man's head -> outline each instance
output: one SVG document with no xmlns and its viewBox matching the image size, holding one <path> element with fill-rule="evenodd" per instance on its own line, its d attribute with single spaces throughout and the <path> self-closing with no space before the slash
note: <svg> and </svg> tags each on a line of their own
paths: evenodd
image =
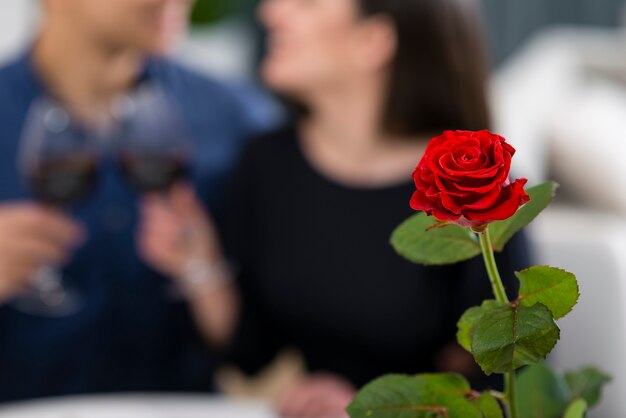
<svg viewBox="0 0 626 418">
<path fill-rule="evenodd" d="M 186 31 L 189 11 L 194 0 L 43 0 L 46 11 L 46 18 L 51 22 L 56 22 L 69 26 L 81 36 L 90 38 L 102 45 L 113 50 L 122 49 L 136 49 L 146 53 L 156 54 L 166 52 L 178 38 Z"/>
</svg>

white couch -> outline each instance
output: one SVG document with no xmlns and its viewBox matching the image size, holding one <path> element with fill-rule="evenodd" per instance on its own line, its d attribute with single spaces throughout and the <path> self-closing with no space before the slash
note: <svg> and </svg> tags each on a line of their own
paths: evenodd
<svg viewBox="0 0 626 418">
<path fill-rule="evenodd" d="M 555 206 L 543 214 L 535 221 L 530 229 L 531 242 L 539 262 L 563 268 L 576 274 L 579 282 L 581 295 L 579 302 L 572 313 L 558 322 L 562 332 L 561 339 L 549 361 L 560 370 L 569 370 L 585 365 L 593 365 L 613 374 L 614 381 L 607 387 L 603 403 L 589 415 L 593 418 L 623 418 L 626 407 L 626 310 L 626 221 L 602 212 L 581 210 L 565 206 Z"/>
<path fill-rule="evenodd" d="M 513 169 L 516 175 L 528 177 L 531 184 L 551 178 L 562 183 L 566 201 L 560 199 L 534 222 L 529 230 L 538 263 L 564 268 L 576 274 L 580 283 L 581 299 L 574 312 L 560 322 L 562 338 L 550 360 L 558 369 L 567 370 L 586 365 L 596 365 L 612 374 L 615 380 L 606 390 L 603 403 L 590 414 L 590 418 L 624 418 L 626 408 L 626 162 L 621 151 L 626 149 L 626 88 L 615 81 L 626 74 L 622 63 L 626 63 L 626 36 L 617 30 L 563 27 L 539 33 L 514 57 L 495 73 L 491 90 L 497 131 L 509 139 L 518 150 Z"/>
</svg>

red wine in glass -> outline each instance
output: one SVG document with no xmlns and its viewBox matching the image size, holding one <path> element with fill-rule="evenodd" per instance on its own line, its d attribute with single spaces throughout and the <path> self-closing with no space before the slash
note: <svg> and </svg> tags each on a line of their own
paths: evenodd
<svg viewBox="0 0 626 418">
<path fill-rule="evenodd" d="M 33 194 L 42 202 L 48 205 L 61 208 L 69 206 L 82 200 L 92 191 L 97 182 L 97 161 L 93 155 L 78 155 L 69 155 L 43 160 L 31 167 L 26 176 Z"/>
<path fill-rule="evenodd" d="M 190 142 L 187 137 L 180 110 L 175 102 L 158 85 L 150 84 L 144 84 L 126 98 L 126 110 L 123 124 L 124 130 L 119 152 L 119 161 L 120 167 L 125 177 L 134 189 L 141 193 L 164 193 L 174 184 L 185 179 L 188 173 L 188 158 L 190 154 Z"/>
<path fill-rule="evenodd" d="M 130 184 L 140 193 L 154 193 L 165 192 L 176 183 L 185 179 L 188 171 L 186 158 L 179 156 L 141 154 L 123 153 L 120 157 L 120 163 L 122 171 Z"/>
</svg>

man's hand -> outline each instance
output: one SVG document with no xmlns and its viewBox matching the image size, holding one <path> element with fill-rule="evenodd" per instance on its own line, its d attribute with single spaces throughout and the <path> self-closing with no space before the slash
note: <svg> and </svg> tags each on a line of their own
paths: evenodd
<svg viewBox="0 0 626 418">
<path fill-rule="evenodd" d="M 15 296 L 28 286 L 28 282 L 38 269 L 45 265 L 58 265 L 66 262 L 72 249 L 84 240 L 84 233 L 81 227 L 60 212 L 36 204 L 26 203 L 0 204 L 0 303 Z"/>
<path fill-rule="evenodd" d="M 338 376 L 330 374 L 316 374 L 309 377 L 302 379 L 284 393 L 278 404 L 278 412 L 282 418 L 342 418 L 347 417 L 346 409 L 356 394 L 356 390 L 349 382 Z"/>
</svg>

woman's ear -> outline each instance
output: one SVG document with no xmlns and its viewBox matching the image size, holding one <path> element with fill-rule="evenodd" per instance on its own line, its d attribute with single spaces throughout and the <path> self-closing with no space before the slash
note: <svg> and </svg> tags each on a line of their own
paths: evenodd
<svg viewBox="0 0 626 418">
<path fill-rule="evenodd" d="M 397 34 L 395 25 L 391 18 L 384 15 L 377 15 L 369 17 L 363 21 L 362 26 L 355 50 L 356 60 L 356 64 L 365 71 L 377 71 L 388 67 L 392 62 L 397 50 Z"/>
</svg>

